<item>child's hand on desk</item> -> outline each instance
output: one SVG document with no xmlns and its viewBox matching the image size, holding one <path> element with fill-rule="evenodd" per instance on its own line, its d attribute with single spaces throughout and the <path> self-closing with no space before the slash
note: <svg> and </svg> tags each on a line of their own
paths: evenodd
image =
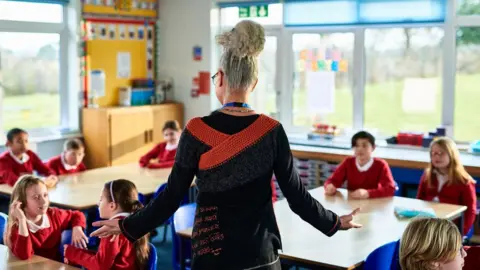
<svg viewBox="0 0 480 270">
<path fill-rule="evenodd" d="M 352 198 L 357 199 L 367 199 L 369 198 L 369 194 L 367 190 L 363 189 L 358 189 L 356 190 L 350 194 Z"/>
<path fill-rule="evenodd" d="M 88 242 L 88 238 L 83 231 L 82 227 L 78 226 L 74 226 L 72 230 L 72 245 L 79 248 L 83 248 L 86 249 L 87 247 Z"/>
<path fill-rule="evenodd" d="M 47 188 L 51 188 L 55 187 L 56 183 L 57 185 L 58 179 L 55 175 L 51 175 L 47 177 L 44 181 L 47 187 Z"/>
<path fill-rule="evenodd" d="M 337 191 L 336 187 L 332 184 L 327 184 L 325 187 L 325 194 L 328 195 L 334 195 Z"/>
<path fill-rule="evenodd" d="M 343 230 L 348 230 L 352 228 L 360 228 L 363 226 L 360 224 L 358 224 L 353 221 L 353 217 L 360 211 L 360 208 L 356 208 L 353 212 L 347 215 L 344 215 L 340 217 L 341 226 L 340 229 Z"/>
</svg>

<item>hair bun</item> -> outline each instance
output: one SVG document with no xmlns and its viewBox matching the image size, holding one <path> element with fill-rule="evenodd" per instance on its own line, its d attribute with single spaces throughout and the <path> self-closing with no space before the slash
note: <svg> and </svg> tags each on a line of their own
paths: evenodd
<svg viewBox="0 0 480 270">
<path fill-rule="evenodd" d="M 245 20 L 238 23 L 231 31 L 223 33 L 216 38 L 218 44 L 223 46 L 225 50 L 229 50 L 236 56 L 240 58 L 248 56 L 257 56 L 263 51 L 265 42 L 265 35 L 264 28 L 259 24 L 255 22 L 249 20 Z"/>
</svg>

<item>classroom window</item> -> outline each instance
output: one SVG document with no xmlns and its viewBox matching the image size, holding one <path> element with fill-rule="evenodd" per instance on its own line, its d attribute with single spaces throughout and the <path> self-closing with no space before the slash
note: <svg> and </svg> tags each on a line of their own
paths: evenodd
<svg viewBox="0 0 480 270">
<path fill-rule="evenodd" d="M 480 0 L 457 0 L 457 14 L 460 15 L 480 15 Z"/>
<path fill-rule="evenodd" d="M 9 1 L 4 1 L 0 0 L 0 20 L 15 21 L 35 22 L 52 23 L 61 23 L 63 20 L 63 11 L 62 6 L 58 4 L 40 3 Z"/>
<path fill-rule="evenodd" d="M 416 28 L 367 29 L 365 35 L 366 69 L 364 116 L 364 126 L 369 129 L 377 130 L 385 135 L 394 135 L 401 131 L 426 132 L 434 129 L 441 124 L 442 106 L 442 69 L 443 55 L 442 42 L 444 34 L 443 29 L 434 27 Z"/>
<path fill-rule="evenodd" d="M 246 19 L 254 21 L 259 23 L 263 25 L 282 25 L 283 8 L 283 4 L 268 4 L 268 16 L 259 18 L 260 17 L 239 18 L 239 7 L 226 7 L 220 9 L 220 18 L 221 16 L 220 22 L 222 27 L 232 27 L 239 22 Z"/>
<path fill-rule="evenodd" d="M 480 27 L 460 27 L 457 32 L 456 67 L 455 107 L 454 116 L 454 133 L 456 140 L 463 141 L 470 141 L 480 139 L 480 121 L 478 121 L 478 100 L 480 100 Z"/>
<path fill-rule="evenodd" d="M 293 35 L 292 45 L 293 49 L 294 78 L 293 83 L 293 125 L 303 127 L 311 128 L 314 123 L 322 123 L 337 126 L 341 128 L 352 126 L 353 112 L 352 81 L 354 38 L 354 33 L 299 33 Z"/>
<path fill-rule="evenodd" d="M 60 126 L 59 70 L 59 47 L 60 35 L 43 33 L 18 33 L 0 32 L 0 89 L 4 97 L 0 97 L 1 119 L 2 128 L 6 131 L 13 127 L 20 127 L 26 129 L 34 129 Z"/>
</svg>

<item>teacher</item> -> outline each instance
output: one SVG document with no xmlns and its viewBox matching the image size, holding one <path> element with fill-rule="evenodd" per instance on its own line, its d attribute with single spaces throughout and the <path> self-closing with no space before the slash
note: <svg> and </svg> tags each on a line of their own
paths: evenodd
<svg viewBox="0 0 480 270">
<path fill-rule="evenodd" d="M 357 228 L 361 226 L 352 221 L 357 209 L 350 214 L 340 217 L 326 209 L 306 191 L 295 168 L 286 133 L 279 122 L 262 114 L 258 114 L 248 104 L 249 95 L 254 89 L 258 80 L 258 55 L 264 50 L 265 34 L 262 26 L 252 21 L 245 20 L 240 22 L 230 31 L 224 33 L 217 37 L 217 43 L 224 48 L 219 70 L 212 78 L 216 88 L 216 95 L 223 107 L 207 116 L 190 120 L 180 138 L 175 160 L 166 189 L 144 208 L 122 220 L 95 221 L 94 226 L 104 226 L 92 233 L 92 236 L 106 237 L 121 233 L 131 241 L 135 241 L 165 222 L 176 211 L 195 177 L 198 190 L 197 207 L 192 237 L 192 269 L 281 269 L 278 252 L 282 245 L 271 198 L 272 192 L 270 182 L 274 172 L 280 187 L 292 210 L 304 220 L 326 235 L 331 236 L 341 229 Z"/>
</svg>

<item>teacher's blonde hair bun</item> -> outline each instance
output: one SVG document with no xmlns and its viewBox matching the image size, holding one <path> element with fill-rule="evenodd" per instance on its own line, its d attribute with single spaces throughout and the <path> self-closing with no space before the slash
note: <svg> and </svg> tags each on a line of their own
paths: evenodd
<svg viewBox="0 0 480 270">
<path fill-rule="evenodd" d="M 245 20 L 240 22 L 230 31 L 222 34 L 216 37 L 216 40 L 219 45 L 223 46 L 226 51 L 231 51 L 234 56 L 241 58 L 248 56 L 256 57 L 263 51 L 265 42 L 265 35 L 264 28 L 259 24 L 255 22 L 249 20 Z"/>
</svg>

